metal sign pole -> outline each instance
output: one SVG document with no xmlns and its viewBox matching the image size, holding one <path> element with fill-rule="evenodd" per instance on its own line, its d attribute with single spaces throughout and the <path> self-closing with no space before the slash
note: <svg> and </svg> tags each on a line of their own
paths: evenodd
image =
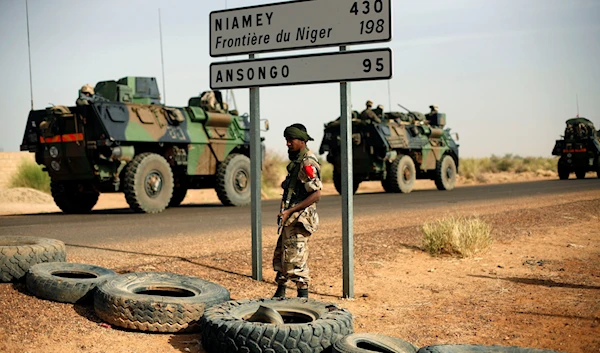
<svg viewBox="0 0 600 353">
<path fill-rule="evenodd" d="M 261 176 L 262 154 L 260 135 L 260 112 L 259 87 L 254 88 L 250 88 L 250 149 L 251 171 L 250 179 L 251 187 L 251 221 L 252 243 L 252 279 L 262 281 L 262 253 L 261 202 Z M 249 59 L 254 59 L 254 54 L 250 54 Z"/>
<path fill-rule="evenodd" d="M 341 154 L 341 166 L 347 166 L 347 169 L 342 171 L 342 249 L 343 273 L 343 298 L 354 298 L 354 253 L 353 224 L 353 161 L 351 139 L 352 132 L 350 94 L 351 88 L 349 82 L 340 82 L 340 92 L 341 128 L 340 132 Z M 340 52 L 346 51 L 346 46 L 340 46 Z"/>
</svg>

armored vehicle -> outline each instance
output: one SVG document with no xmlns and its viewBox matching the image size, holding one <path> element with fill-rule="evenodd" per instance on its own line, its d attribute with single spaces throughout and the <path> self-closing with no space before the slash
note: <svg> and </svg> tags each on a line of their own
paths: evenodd
<svg viewBox="0 0 600 353">
<path fill-rule="evenodd" d="M 82 97 L 85 85 L 75 106 L 55 106 L 30 112 L 20 150 L 35 153 L 36 162 L 44 167 L 51 177 L 51 193 L 58 207 L 65 213 L 85 213 L 90 211 L 97 202 L 100 192 L 123 192 L 130 207 L 136 212 L 157 213 L 168 207 L 177 206 L 183 201 L 188 189 L 214 188 L 223 205 L 241 206 L 250 203 L 249 118 L 221 108 L 225 106 L 218 91 L 208 91 L 200 97 L 190 97 L 187 107 L 169 107 L 160 104 L 160 96 L 156 80 L 149 77 L 126 77 L 116 81 L 97 82 L 92 96 Z"/>
<path fill-rule="evenodd" d="M 560 156 L 558 163 L 558 173 L 560 180 L 567 180 L 573 171 L 578 179 L 584 179 L 587 171 L 596 171 L 600 179 L 600 131 L 596 131 L 592 122 L 586 118 L 580 117 L 576 117 L 566 121 L 565 133 L 562 140 L 557 140 L 551 155 Z"/>
<path fill-rule="evenodd" d="M 380 112 L 381 122 L 359 117 L 366 115 L 354 111 L 352 121 L 353 187 L 354 193 L 362 181 L 380 180 L 385 192 L 406 193 L 412 192 L 416 179 L 432 179 L 439 190 L 450 190 L 454 188 L 458 171 L 459 159 L 458 145 L 452 137 L 449 129 L 445 128 L 446 120 L 445 114 L 436 111 L 426 115 L 418 112 L 408 111 L 408 113 L 396 112 Z M 323 139 L 320 148 L 321 155 L 327 152 L 327 161 L 334 165 L 333 180 L 338 193 L 341 189 L 341 174 L 343 170 L 340 147 L 340 119 L 325 124 Z"/>
</svg>

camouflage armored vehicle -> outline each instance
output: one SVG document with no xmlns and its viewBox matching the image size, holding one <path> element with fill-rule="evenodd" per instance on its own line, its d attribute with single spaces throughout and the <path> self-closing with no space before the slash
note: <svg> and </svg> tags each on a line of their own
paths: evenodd
<svg viewBox="0 0 600 353">
<path fill-rule="evenodd" d="M 158 213 L 170 206 L 178 206 L 183 200 L 188 189 L 214 188 L 223 205 L 241 206 L 250 203 L 249 120 L 247 116 L 238 116 L 220 108 L 222 103 L 219 92 L 208 91 L 203 97 L 190 97 L 187 107 L 168 107 L 160 104 L 160 96 L 156 80 L 148 77 L 126 77 L 116 81 L 105 81 L 97 83 L 94 96 L 82 97 L 83 87 L 76 106 L 57 106 L 30 112 L 20 150 L 35 152 L 36 162 L 44 167 L 51 177 L 51 192 L 58 207 L 65 213 L 85 213 L 90 211 L 97 202 L 100 192 L 123 192 L 130 207 L 137 212 Z"/>
<path fill-rule="evenodd" d="M 382 118 L 380 122 L 358 118 L 363 115 L 354 110 L 352 121 L 353 185 L 354 193 L 362 181 L 380 180 L 385 192 L 406 193 L 412 192 L 416 179 L 432 179 L 439 190 L 450 190 L 454 188 L 458 171 L 459 156 L 458 145 L 452 137 L 449 129 L 445 129 L 446 119 L 445 114 L 436 112 L 425 115 L 418 112 L 381 112 Z M 321 155 L 327 152 L 327 161 L 334 165 L 333 177 L 334 185 L 339 193 L 341 189 L 341 176 L 342 168 L 340 145 L 340 119 L 325 124 L 323 139 L 320 148 Z"/>
<path fill-rule="evenodd" d="M 578 179 L 584 179 L 587 171 L 596 171 L 600 179 L 600 131 L 596 131 L 592 122 L 586 118 L 580 117 L 567 120 L 563 139 L 557 140 L 553 149 L 552 155 L 560 156 L 558 163 L 558 173 L 560 180 L 567 180 L 573 171 Z"/>
</svg>

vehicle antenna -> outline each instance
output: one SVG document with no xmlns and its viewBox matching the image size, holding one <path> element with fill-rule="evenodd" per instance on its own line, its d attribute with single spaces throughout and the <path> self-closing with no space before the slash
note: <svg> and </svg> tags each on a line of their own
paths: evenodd
<svg viewBox="0 0 600 353">
<path fill-rule="evenodd" d="M 161 13 L 159 7 L 158 11 L 159 19 L 159 28 L 160 42 L 161 62 L 162 74 L 163 92 L 163 104 L 166 105 L 166 85 L 165 81 L 164 64 L 163 46 L 162 33 Z"/>
<path fill-rule="evenodd" d="M 29 64 L 29 68 L 30 88 L 31 110 L 35 109 L 34 108 L 33 98 L 32 81 L 31 57 L 30 42 L 29 26 L 28 9 L 28 1 L 26 0 L 26 13 L 27 33 L 28 53 Z"/>
<path fill-rule="evenodd" d="M 578 96 L 576 93 L 576 99 L 577 113 L 577 117 L 579 117 L 579 109 L 578 100 Z"/>
</svg>

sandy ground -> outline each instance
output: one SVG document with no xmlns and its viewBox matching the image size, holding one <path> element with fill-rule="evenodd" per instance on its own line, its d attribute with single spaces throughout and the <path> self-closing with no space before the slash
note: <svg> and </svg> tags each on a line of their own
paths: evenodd
<svg viewBox="0 0 600 353">
<path fill-rule="evenodd" d="M 571 353 L 600 352 L 600 234 L 598 227 L 600 212 L 600 189 L 587 192 L 476 203 L 432 210 L 426 214 L 414 212 L 355 218 L 355 299 L 342 299 L 341 258 L 341 220 L 325 221 L 311 241 L 312 298 L 336 303 L 353 313 L 355 331 L 386 334 L 404 339 L 420 347 L 433 344 L 474 344 L 516 346 L 550 349 Z M 229 289 L 233 299 L 270 297 L 275 289 L 270 268 L 270 258 L 276 239 L 275 226 L 265 226 L 263 232 L 264 281 L 258 282 L 251 279 L 250 237 L 247 229 L 221 234 L 175 235 L 142 243 L 123 242 L 94 248 L 67 246 L 68 261 L 90 263 L 110 268 L 121 273 L 136 271 L 165 271 L 196 276 L 218 283 Z M 150 334 L 103 327 L 90 306 L 55 303 L 30 296 L 22 283 L 0 285 L 0 352 L 203 352 L 198 334 Z M 445 215 L 477 215 L 492 225 L 495 242 L 490 250 L 473 258 L 432 257 L 420 249 L 420 225 Z M 125 200 L 103 200 L 99 206 L 114 207 Z M 375 191 L 378 186 L 365 184 L 358 191 Z M 185 202 L 199 202 L 201 196 L 192 194 Z M 18 211 L 17 203 L 12 203 L 14 212 Z M 216 201 L 204 195 L 206 202 Z"/>
</svg>

